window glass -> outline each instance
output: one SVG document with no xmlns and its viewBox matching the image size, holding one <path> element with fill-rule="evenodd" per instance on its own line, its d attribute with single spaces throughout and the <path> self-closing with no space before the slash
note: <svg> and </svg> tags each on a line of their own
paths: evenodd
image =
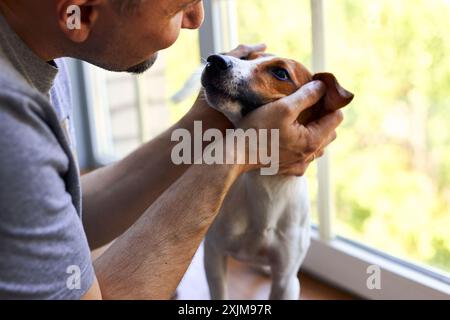
<svg viewBox="0 0 450 320">
<path fill-rule="evenodd" d="M 384 252 L 445 271 L 450 272 L 450 132 L 449 128 L 450 84 L 450 1 L 438 0 L 377 0 L 343 0 L 339 1 L 325 1 L 327 50 L 328 69 L 335 73 L 344 85 L 356 93 L 355 101 L 345 110 L 346 117 L 343 126 L 339 131 L 339 141 L 333 145 L 332 170 L 337 219 L 334 229 L 338 234 L 371 246 Z"/>
</svg>

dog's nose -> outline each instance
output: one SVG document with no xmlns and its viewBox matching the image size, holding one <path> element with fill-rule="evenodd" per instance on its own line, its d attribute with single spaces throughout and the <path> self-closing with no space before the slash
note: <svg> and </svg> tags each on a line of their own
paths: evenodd
<svg viewBox="0 0 450 320">
<path fill-rule="evenodd" d="M 222 55 L 212 55 L 208 57 L 207 61 L 209 65 L 209 67 L 215 68 L 223 71 L 231 68 L 232 67 L 232 63 L 230 59 L 226 56 Z"/>
</svg>

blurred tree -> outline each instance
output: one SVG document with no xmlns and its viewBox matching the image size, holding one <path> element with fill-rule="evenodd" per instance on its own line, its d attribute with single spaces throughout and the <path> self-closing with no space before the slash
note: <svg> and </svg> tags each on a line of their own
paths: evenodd
<svg viewBox="0 0 450 320">
<path fill-rule="evenodd" d="M 325 1 L 328 70 L 336 74 L 342 83 L 357 94 L 355 100 L 346 111 L 345 123 L 338 133 L 339 138 L 332 148 L 332 166 L 336 205 L 338 233 L 398 256 L 410 259 L 450 271 L 450 58 L 450 0 L 341 0 L 337 1 Z M 240 41 L 245 43 L 266 42 L 271 52 L 299 60 L 307 66 L 311 65 L 311 26 L 309 0 L 238 0 Z"/>
</svg>

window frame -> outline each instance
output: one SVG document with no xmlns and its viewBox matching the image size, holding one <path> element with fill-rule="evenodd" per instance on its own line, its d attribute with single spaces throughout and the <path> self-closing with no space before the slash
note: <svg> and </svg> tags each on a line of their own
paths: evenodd
<svg viewBox="0 0 450 320">
<path fill-rule="evenodd" d="M 436 270 L 397 258 L 334 234 L 333 229 L 334 210 L 330 176 L 330 154 L 328 150 L 323 157 L 317 160 L 318 200 L 318 212 L 319 222 L 318 226 L 313 226 L 311 243 L 311 247 L 303 264 L 302 269 L 334 285 L 363 298 L 372 299 L 450 299 L 450 279 Z M 79 93 L 75 98 L 75 118 L 80 160 L 82 166 L 93 168 L 103 165 L 108 161 L 99 158 L 95 148 L 95 131 L 93 130 L 92 97 L 89 78 L 83 63 L 74 60 L 71 64 L 75 92 Z M 204 2 L 205 10 L 205 21 L 200 31 L 200 52 L 203 59 L 213 53 L 226 51 L 237 44 L 237 27 L 235 11 L 235 0 L 213 0 Z M 326 69 L 325 46 L 324 0 L 310 0 L 313 44 L 313 72 L 319 72 Z M 381 273 L 381 289 L 369 290 L 366 283 L 368 277 L 367 268 L 372 265 L 379 265 Z"/>
<path fill-rule="evenodd" d="M 303 270 L 335 286 L 362 298 L 371 299 L 394 300 L 398 299 L 417 300 L 448 300 L 450 296 L 450 280 L 434 272 L 373 249 L 339 236 L 329 241 L 321 240 L 318 230 L 313 227 L 311 245 L 302 267 Z M 366 282 L 369 277 L 368 268 L 374 265 L 378 266 L 380 271 L 380 289 L 369 289 Z"/>
<path fill-rule="evenodd" d="M 73 94 L 73 101 L 74 105 L 73 112 L 78 160 L 80 168 L 84 168 L 90 170 L 105 166 L 117 160 L 111 156 L 106 156 L 101 153 L 98 146 L 98 139 L 95 128 L 94 101 L 94 81 L 97 81 L 92 77 L 93 67 L 87 63 L 76 59 L 68 59 L 68 67 L 70 71 L 70 78 Z M 96 82 L 97 85 L 107 86 L 105 84 Z"/>
</svg>

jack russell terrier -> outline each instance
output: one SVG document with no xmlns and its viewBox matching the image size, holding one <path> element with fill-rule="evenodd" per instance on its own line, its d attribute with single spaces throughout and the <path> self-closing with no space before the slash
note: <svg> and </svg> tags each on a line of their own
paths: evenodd
<svg viewBox="0 0 450 320">
<path fill-rule="evenodd" d="M 252 171 L 241 176 L 234 184 L 227 195 L 216 219 L 206 235 L 204 249 L 204 262 L 211 298 L 221 300 L 227 299 L 226 272 L 227 256 L 231 256 L 240 261 L 245 262 L 265 270 L 269 268 L 272 279 L 270 299 L 300 299 L 300 284 L 298 278 L 298 272 L 310 245 L 310 206 L 306 177 L 272 176 L 263 176 L 257 171 Z M 235 126 L 242 117 L 259 107 L 293 93 L 311 80 L 322 80 L 327 88 L 325 96 L 315 105 L 302 112 L 298 119 L 299 123 L 306 124 L 349 104 L 354 95 L 342 88 L 332 74 L 324 73 L 313 75 L 301 64 L 293 60 L 281 58 L 263 53 L 254 53 L 242 59 L 224 55 L 213 55 L 208 58 L 206 67 L 202 76 L 202 82 L 208 104 L 223 113 Z"/>
</svg>

